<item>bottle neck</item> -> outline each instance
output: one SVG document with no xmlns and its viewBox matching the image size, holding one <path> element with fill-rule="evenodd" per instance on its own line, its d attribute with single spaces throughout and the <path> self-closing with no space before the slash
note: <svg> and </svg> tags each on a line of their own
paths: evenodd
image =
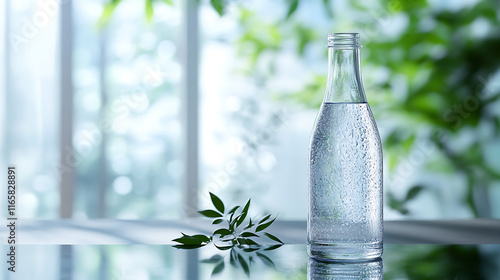
<svg viewBox="0 0 500 280">
<path fill-rule="evenodd" d="M 362 83 L 360 67 L 360 56 L 358 40 L 359 35 L 349 34 L 354 38 L 346 38 L 344 33 L 341 39 L 334 37 L 338 34 L 329 35 L 328 56 L 329 66 L 327 87 L 324 100 L 325 103 L 362 103 L 367 102 Z"/>
</svg>

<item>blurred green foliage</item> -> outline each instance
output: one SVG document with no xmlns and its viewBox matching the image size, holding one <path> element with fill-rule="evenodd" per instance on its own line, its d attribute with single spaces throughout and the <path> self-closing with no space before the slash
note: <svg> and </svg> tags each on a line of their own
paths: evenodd
<svg viewBox="0 0 500 280">
<path fill-rule="evenodd" d="M 453 4 L 447 7 L 440 7 L 423 0 L 404 1 L 398 0 L 386 0 L 377 2 L 361 1 L 344 1 L 346 6 L 339 10 L 333 1 L 317 0 L 320 7 L 320 13 L 305 16 L 302 10 L 310 7 L 314 1 L 282 0 L 283 10 L 275 13 L 283 16 L 270 19 L 247 7 L 244 1 L 210 0 L 212 6 L 221 17 L 227 12 L 228 5 L 233 5 L 238 12 L 240 31 L 235 45 L 241 56 L 248 59 L 248 66 L 241 72 L 254 78 L 258 84 L 264 84 L 275 76 L 278 53 L 292 45 L 298 60 L 309 61 L 308 46 L 326 41 L 326 33 L 353 31 L 360 32 L 364 48 L 362 52 L 362 69 L 366 69 L 364 79 L 365 89 L 377 122 L 386 124 L 389 131 L 384 136 L 384 156 L 389 168 L 385 188 L 387 205 L 402 214 L 411 214 L 406 204 L 425 192 L 429 192 L 439 199 L 446 199 L 439 190 L 443 181 L 424 180 L 406 188 L 406 193 L 398 193 L 399 183 L 412 173 L 418 172 L 424 178 L 429 176 L 466 181 L 466 193 L 461 202 L 474 217 L 490 217 L 489 192 L 492 185 L 500 182 L 500 153 L 495 157 L 488 154 L 488 147 L 500 152 L 500 122 L 498 109 L 500 93 L 499 81 L 500 57 L 496 54 L 500 48 L 500 31 L 498 4 L 492 0 L 480 1 L 474 4 Z M 275 98 L 301 104 L 308 108 L 320 108 L 326 83 L 326 47 L 324 52 L 325 68 L 321 73 L 304 69 L 308 76 L 308 82 L 301 88 L 293 92 L 272 93 Z M 105 23 L 121 0 L 111 0 L 105 7 L 100 23 Z M 146 15 L 149 20 L 153 14 L 151 0 L 146 0 Z M 318 29 L 316 18 L 327 18 L 327 22 Z M 410 168 L 404 175 L 399 173 L 403 162 Z M 424 154 L 424 161 L 411 160 Z"/>
<path fill-rule="evenodd" d="M 97 25 L 100 29 L 107 25 L 112 16 L 112 15 L 115 10 L 123 0 L 107 0 L 104 6 L 104 8 L 98 21 Z M 147 22 L 151 22 L 154 14 L 154 9 L 153 2 L 163 2 L 168 5 L 173 5 L 173 0 L 144 0 L 144 12 Z M 213 3 L 222 2 L 222 0 L 212 0 Z M 215 8 L 215 3 L 214 6 Z"/>
<path fill-rule="evenodd" d="M 485 279 L 490 279 L 490 271 L 484 270 L 487 264 L 486 255 L 482 254 L 477 246 L 457 245 L 413 245 L 393 245 L 391 255 L 384 259 L 384 279 Z"/>
<path fill-rule="evenodd" d="M 495 75 L 500 69 L 500 58 L 496 53 L 500 48 L 500 29 L 497 5 L 494 1 L 484 1 L 457 9 L 436 8 L 423 0 L 413 1 L 382 1 L 377 8 L 360 1 L 349 1 L 351 13 L 356 15 L 355 19 L 344 19 L 341 11 L 331 11 L 331 3 L 324 1 L 327 16 L 351 23 L 345 27 L 360 31 L 365 48 L 362 52 L 362 69 L 366 66 L 375 72 L 383 70 L 387 78 L 368 77 L 365 81 L 368 97 L 377 120 L 381 123 L 390 122 L 390 130 L 384 138 L 384 150 L 389 169 L 389 180 L 385 180 L 387 205 L 402 214 L 409 214 L 409 209 L 405 205 L 427 190 L 439 198 L 440 183 L 422 182 L 408 188 L 406 194 L 398 194 L 392 191 L 399 187 L 398 168 L 405 159 L 410 166 L 410 173 L 422 171 L 423 177 L 432 174 L 443 175 L 450 179 L 466 177 L 467 188 L 463 203 L 474 217 L 491 217 L 487 192 L 490 186 L 500 180 L 500 157 L 493 161 L 486 159 L 486 144 L 499 145 L 500 120 L 494 106 L 499 107 L 500 87 L 494 85 L 500 80 Z M 239 43 L 243 55 L 249 57 L 250 63 L 249 72 L 256 76 L 266 74 L 266 79 L 273 79 L 273 60 L 268 67 L 259 68 L 259 59 L 263 54 L 283 51 L 283 45 L 291 40 L 296 45 L 296 53 L 299 58 L 306 59 L 305 48 L 317 40 L 326 41 L 326 34 L 320 34 L 317 27 L 303 20 L 293 20 L 293 14 L 300 10 L 305 1 L 287 1 L 289 6 L 284 14 L 284 19 L 266 23 L 255 13 L 242 9 L 240 21 L 243 28 Z M 292 100 L 311 108 L 320 108 L 327 78 L 326 70 L 320 73 L 311 73 L 309 83 L 294 93 L 283 93 L 278 96 L 283 100 Z M 402 31 L 384 32 L 395 22 L 405 27 Z M 426 159 L 421 163 L 411 158 L 419 156 L 419 151 Z M 335 28 L 329 32 L 346 32 Z"/>
</svg>

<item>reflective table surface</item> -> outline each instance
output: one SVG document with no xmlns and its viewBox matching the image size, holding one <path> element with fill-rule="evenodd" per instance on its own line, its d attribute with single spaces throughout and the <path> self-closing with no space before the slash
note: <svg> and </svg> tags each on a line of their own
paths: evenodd
<svg viewBox="0 0 500 280">
<path fill-rule="evenodd" d="M 115 280 L 172 279 L 202 280 L 207 279 L 285 279 L 289 280 L 302 279 L 500 279 L 500 245 L 432 245 L 410 244 L 385 244 L 383 259 L 361 263 L 321 263 L 309 258 L 306 251 L 306 245 L 286 245 L 276 248 L 268 246 L 250 250 L 242 248 L 221 251 L 211 245 L 197 249 L 188 250 L 178 249 L 170 245 L 130 245 L 18 245 L 16 253 L 16 273 L 7 270 L 8 265 L 5 261 L 10 248 L 6 245 L 2 245 L 1 279 L 20 279 L 24 280 L 49 279 L 111 279 Z"/>
</svg>

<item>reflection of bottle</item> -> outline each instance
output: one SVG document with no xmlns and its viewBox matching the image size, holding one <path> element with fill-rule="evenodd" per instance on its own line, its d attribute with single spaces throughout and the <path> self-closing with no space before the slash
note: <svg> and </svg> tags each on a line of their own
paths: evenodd
<svg viewBox="0 0 500 280">
<path fill-rule="evenodd" d="M 383 279 L 383 264 L 382 259 L 378 258 L 376 261 L 354 262 L 334 262 L 332 263 L 320 262 L 310 258 L 308 264 L 308 280 L 316 280 L 361 279 L 371 279 L 369 280 Z"/>
<path fill-rule="evenodd" d="M 310 256 L 317 259 L 350 260 L 374 259 L 380 257 L 383 249 L 382 198 L 382 149 L 379 133 L 371 111 L 366 99 L 361 78 L 359 59 L 359 33 L 335 33 L 328 36 L 329 62 L 328 83 L 324 99 L 312 133 L 309 157 L 309 201 L 308 224 L 308 251 Z"/>
</svg>

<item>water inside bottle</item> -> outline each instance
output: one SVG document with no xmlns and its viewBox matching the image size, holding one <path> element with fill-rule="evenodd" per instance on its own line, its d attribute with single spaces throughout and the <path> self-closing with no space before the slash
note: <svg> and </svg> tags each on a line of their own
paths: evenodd
<svg viewBox="0 0 500 280">
<path fill-rule="evenodd" d="M 382 219 L 382 152 L 379 134 L 368 103 L 323 103 L 311 138 L 310 155 L 310 193 L 308 228 L 308 249 L 311 256 L 320 259 L 370 259 L 379 257 L 382 253 L 383 230 Z"/>
</svg>

